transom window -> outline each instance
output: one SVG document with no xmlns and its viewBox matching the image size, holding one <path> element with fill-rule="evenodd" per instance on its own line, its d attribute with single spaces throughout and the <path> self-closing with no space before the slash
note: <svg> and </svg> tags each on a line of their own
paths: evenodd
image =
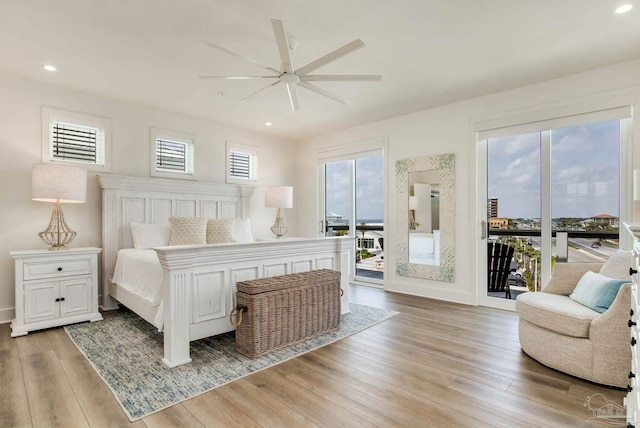
<svg viewBox="0 0 640 428">
<path fill-rule="evenodd" d="M 43 130 L 42 143 L 42 162 L 85 164 L 90 170 L 109 171 L 108 159 L 110 138 L 110 120 L 105 118 L 43 107 L 42 114 L 42 126 Z"/>
<path fill-rule="evenodd" d="M 257 180 L 257 153 L 256 149 L 250 146 L 242 145 L 235 143 L 227 142 L 227 177 L 226 179 L 228 183 L 240 183 Z"/>
<path fill-rule="evenodd" d="M 91 163 L 96 163 L 99 157 L 97 152 L 99 145 L 103 145 L 104 133 L 102 129 L 57 121 L 52 121 L 50 130 L 52 138 L 51 144 L 52 154 L 52 158 L 57 160 L 80 161 Z"/>
<path fill-rule="evenodd" d="M 152 176 L 167 177 L 174 177 L 177 175 L 193 175 L 194 171 L 194 139 L 192 135 L 157 129 L 151 129 L 151 137 L 152 153 L 151 166 Z"/>
</svg>

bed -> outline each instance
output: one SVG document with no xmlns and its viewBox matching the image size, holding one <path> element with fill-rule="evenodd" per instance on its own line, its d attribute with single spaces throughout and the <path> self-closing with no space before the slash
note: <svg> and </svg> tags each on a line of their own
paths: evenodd
<svg viewBox="0 0 640 428">
<path fill-rule="evenodd" d="M 156 178 L 129 177 L 113 175 L 99 175 L 98 179 L 102 192 L 102 278 L 100 301 L 102 310 L 112 310 L 122 304 L 164 332 L 164 352 L 163 363 L 171 368 L 191 362 L 188 342 L 233 330 L 229 316 L 235 305 L 235 283 L 241 281 L 327 268 L 341 272 L 341 287 L 344 292 L 341 301 L 342 314 L 349 311 L 349 281 L 350 264 L 353 260 L 353 237 L 343 237 L 303 239 L 295 238 L 275 239 L 217 244 L 161 246 L 139 251 L 134 247 L 130 224 L 160 225 L 175 216 L 220 219 L 233 219 L 240 224 L 248 224 L 249 203 L 254 187 Z M 142 259 L 153 270 L 139 276 L 163 278 L 160 292 L 149 291 L 141 293 L 120 282 L 124 254 Z"/>
</svg>

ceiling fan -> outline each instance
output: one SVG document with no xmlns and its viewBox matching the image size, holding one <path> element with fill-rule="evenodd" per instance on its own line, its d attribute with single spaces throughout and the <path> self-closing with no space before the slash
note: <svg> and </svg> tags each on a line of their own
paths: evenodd
<svg viewBox="0 0 640 428">
<path fill-rule="evenodd" d="M 381 81 L 382 75 L 318 75 L 309 73 L 358 49 L 365 46 L 364 42 L 357 39 L 297 69 L 293 65 L 289 41 L 285 31 L 284 23 L 281 19 L 272 18 L 271 21 L 281 60 L 281 71 L 265 66 L 254 60 L 241 55 L 209 41 L 202 40 L 208 45 L 223 52 L 252 63 L 268 71 L 271 75 L 255 76 L 199 76 L 203 79 L 233 79 L 237 80 L 258 79 L 276 79 L 275 81 L 244 98 L 241 102 L 269 88 L 281 83 L 286 86 L 292 110 L 296 112 L 299 108 L 298 96 L 296 90 L 296 85 L 300 86 L 316 93 L 345 104 L 349 103 L 348 99 L 335 94 L 309 82 L 326 81 Z"/>
</svg>

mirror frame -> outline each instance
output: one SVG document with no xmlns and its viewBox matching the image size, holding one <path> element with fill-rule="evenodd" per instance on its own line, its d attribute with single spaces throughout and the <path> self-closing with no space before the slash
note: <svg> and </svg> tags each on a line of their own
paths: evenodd
<svg viewBox="0 0 640 428">
<path fill-rule="evenodd" d="M 427 156 L 396 161 L 396 191 L 397 197 L 396 212 L 398 237 L 396 263 L 396 275 L 419 278 L 448 282 L 455 282 L 455 237 L 454 233 L 455 225 L 455 170 L 454 153 L 447 154 Z M 424 170 L 440 170 L 440 266 L 409 263 L 409 173 Z"/>
</svg>

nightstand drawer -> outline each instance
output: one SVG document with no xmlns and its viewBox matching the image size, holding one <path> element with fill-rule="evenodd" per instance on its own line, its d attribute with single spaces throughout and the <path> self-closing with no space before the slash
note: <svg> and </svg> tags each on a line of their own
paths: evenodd
<svg viewBox="0 0 640 428">
<path fill-rule="evenodd" d="M 47 278 L 53 278 L 91 273 L 91 258 L 81 258 L 79 259 L 63 259 L 54 261 L 40 262 L 28 262 L 24 263 L 24 280 L 29 280 Z"/>
</svg>

